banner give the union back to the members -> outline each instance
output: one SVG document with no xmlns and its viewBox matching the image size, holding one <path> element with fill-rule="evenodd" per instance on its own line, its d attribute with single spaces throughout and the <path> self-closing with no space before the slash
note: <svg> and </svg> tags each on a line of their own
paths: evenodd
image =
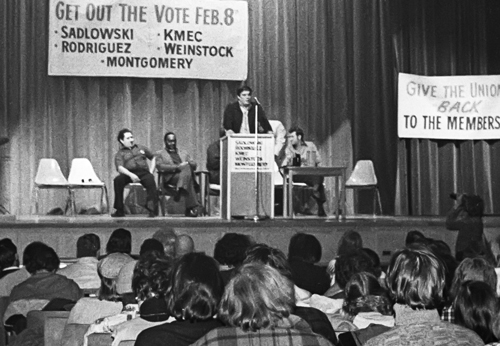
<svg viewBox="0 0 500 346">
<path fill-rule="evenodd" d="M 403 138 L 416 138 L 462 140 L 500 139 L 500 75 L 445 76 L 429 77 L 400 73 L 398 89 L 398 137 Z"/>
<path fill-rule="evenodd" d="M 227 80 L 243 80 L 247 79 L 248 57 L 248 5 L 246 1 L 186 0 L 50 0 L 49 31 L 49 54 L 48 75 L 76 76 L 114 76 L 156 78 L 177 78 Z"/>
</svg>

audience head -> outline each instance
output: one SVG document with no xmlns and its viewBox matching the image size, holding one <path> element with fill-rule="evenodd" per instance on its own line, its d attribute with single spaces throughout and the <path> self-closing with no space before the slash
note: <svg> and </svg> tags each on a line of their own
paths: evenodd
<svg viewBox="0 0 500 346">
<path fill-rule="evenodd" d="M 484 282 L 476 281 L 466 281 L 461 286 L 453 303 L 454 311 L 455 323 L 472 330 L 477 333 L 486 344 L 498 341 L 493 332 L 495 319 L 499 312 L 499 308 L 497 298 L 494 290 L 489 285 Z"/>
<path fill-rule="evenodd" d="M 120 228 L 113 231 L 107 243 L 106 248 L 106 254 L 116 253 L 120 253 L 131 254 L 131 246 L 132 240 L 130 231 Z"/>
<path fill-rule="evenodd" d="M 59 258 L 54 249 L 45 244 L 41 242 L 33 242 L 26 247 L 24 251 L 23 258 L 23 262 L 25 266 L 27 271 L 32 275 L 39 271 L 55 272 L 59 268 L 60 262 Z"/>
<path fill-rule="evenodd" d="M 349 230 L 344 233 L 339 241 L 337 251 L 337 256 L 340 256 L 355 252 L 363 248 L 363 244 L 361 236 L 359 233 L 353 230 Z"/>
<path fill-rule="evenodd" d="M 319 262 L 322 256 L 322 248 L 320 243 L 316 237 L 312 235 L 303 233 L 295 233 L 290 240 L 288 251 L 288 260 L 297 259 L 309 263 L 315 263 Z"/>
<path fill-rule="evenodd" d="M 217 313 L 217 309 L 224 290 L 224 286 L 217 263 L 213 258 L 200 253 L 189 253 L 178 259 L 174 266 L 172 278 L 172 287 L 168 299 L 171 314 L 178 320 L 182 320 L 199 321 L 211 319 Z"/>
<path fill-rule="evenodd" d="M 257 263 L 266 264 L 276 269 L 284 276 L 291 280 L 292 280 L 292 274 L 290 266 L 284 253 L 280 250 L 269 246 L 264 244 L 255 244 L 248 249 L 246 253 L 246 257 L 243 263 L 245 264 L 250 263 Z"/>
<path fill-rule="evenodd" d="M 345 288 L 345 296 L 342 310 L 352 320 L 359 313 L 373 311 L 381 313 L 383 315 L 393 315 L 392 303 L 387 291 L 380 284 L 377 277 L 367 272 L 362 272 L 353 275 L 346 285 Z"/>
<path fill-rule="evenodd" d="M 370 256 L 363 250 L 361 249 L 357 252 L 348 254 L 340 257 L 336 260 L 335 265 L 335 281 L 342 290 L 354 274 L 363 272 L 367 272 L 376 276 L 377 270 Z"/>
<path fill-rule="evenodd" d="M 441 306 L 443 299 L 443 292 L 445 285 L 445 269 L 443 264 L 429 249 L 424 246 L 416 247 L 406 248 L 395 253 L 392 258 L 388 269 L 387 280 L 387 285 L 394 301 L 399 304 L 406 305 L 414 309 L 435 309 Z"/>
<path fill-rule="evenodd" d="M 117 252 L 109 255 L 100 260 L 98 264 L 98 273 L 101 279 L 101 286 L 98 295 L 99 299 L 103 300 L 116 301 L 120 299 L 119 295 L 116 288 L 116 281 L 121 270 L 123 266 L 134 260 L 129 256 L 123 253 Z"/>
<path fill-rule="evenodd" d="M 161 257 L 165 256 L 163 244 L 158 240 L 151 238 L 145 240 L 144 241 L 141 246 L 139 254 L 140 258 L 141 257 L 148 255 L 152 253 L 153 255 L 157 257 Z"/>
<path fill-rule="evenodd" d="M 220 265 L 227 265 L 231 267 L 236 267 L 241 264 L 245 258 L 245 253 L 248 248 L 252 245 L 249 237 L 245 235 L 237 233 L 226 233 L 221 239 L 217 241 L 214 250 L 214 257 Z"/>
<path fill-rule="evenodd" d="M 238 270 L 236 274 L 230 281 L 226 287 L 220 306 L 219 313 L 219 318 L 228 325 L 240 327 L 244 331 L 255 331 L 261 329 L 272 328 L 276 326 L 280 320 L 289 316 L 295 304 L 294 289 L 294 284 L 277 270 L 268 265 L 257 263 L 243 264 Z"/>
<path fill-rule="evenodd" d="M 424 234 L 417 230 L 413 230 L 408 232 L 405 240 L 405 246 L 408 247 L 411 245 L 416 243 L 421 244 L 428 244 L 428 240 L 425 236 Z"/>
<path fill-rule="evenodd" d="M 17 248 L 10 238 L 5 238 L 0 241 L 0 271 L 6 268 L 19 265 L 18 255 L 17 252 Z"/>
<path fill-rule="evenodd" d="M 153 234 L 152 238 L 157 240 L 161 242 L 163 244 L 164 250 L 165 255 L 170 257 L 175 258 L 175 244 L 177 237 L 173 229 L 171 228 L 166 227 L 157 231 Z"/>
<path fill-rule="evenodd" d="M 449 296 L 450 300 L 454 300 L 462 284 L 467 281 L 480 281 L 485 283 L 495 291 L 497 286 L 497 277 L 494 266 L 483 258 L 478 257 L 476 258 L 466 258 L 459 264 L 455 271 L 452 283 L 451 284 Z"/>
<path fill-rule="evenodd" d="M 192 238 L 188 235 L 186 234 L 182 234 L 177 237 L 177 239 L 175 243 L 175 252 L 177 257 L 181 257 L 186 254 L 194 252 L 194 242 Z"/>
<path fill-rule="evenodd" d="M 133 271 L 132 284 L 132 288 L 135 295 L 139 301 L 143 301 L 149 298 L 155 297 L 164 299 L 171 286 L 172 261 L 164 257 L 157 257 L 153 254 L 149 253 L 139 259 Z"/>
<path fill-rule="evenodd" d="M 100 248 L 100 240 L 98 236 L 92 233 L 82 235 L 78 238 L 77 243 L 77 258 L 88 257 L 98 257 Z"/>
<path fill-rule="evenodd" d="M 445 300 L 449 300 L 448 294 L 451 286 L 454 275 L 456 269 L 458 264 L 455 258 L 451 253 L 451 249 L 444 241 L 440 240 L 436 240 L 428 238 L 428 242 L 426 246 L 440 259 L 444 266 L 445 272 L 445 281 L 446 285 L 445 287 L 444 294 Z"/>
</svg>

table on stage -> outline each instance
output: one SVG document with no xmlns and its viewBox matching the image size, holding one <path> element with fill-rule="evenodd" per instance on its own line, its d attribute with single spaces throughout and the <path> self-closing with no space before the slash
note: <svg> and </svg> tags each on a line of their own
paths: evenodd
<svg viewBox="0 0 500 346">
<path fill-rule="evenodd" d="M 295 214 L 293 210 L 293 175 L 335 177 L 335 185 L 336 219 L 338 220 L 340 216 L 339 213 L 339 209 L 341 206 L 342 214 L 342 218 L 345 219 L 346 207 L 346 194 L 345 190 L 346 176 L 346 167 L 342 166 L 332 167 L 304 167 L 288 166 L 283 168 L 283 217 L 290 217 L 294 218 Z"/>
</svg>

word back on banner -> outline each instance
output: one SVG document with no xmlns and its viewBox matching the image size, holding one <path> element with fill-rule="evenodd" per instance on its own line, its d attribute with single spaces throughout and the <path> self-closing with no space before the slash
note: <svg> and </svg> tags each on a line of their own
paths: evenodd
<svg viewBox="0 0 500 346">
<path fill-rule="evenodd" d="M 416 138 L 462 140 L 500 139 L 500 75 L 429 77 L 400 73 L 398 91 L 398 137 L 403 138 Z"/>
<path fill-rule="evenodd" d="M 74 76 L 117 76 L 155 78 L 178 78 L 224 80 L 245 80 L 247 76 L 248 54 L 248 5 L 246 1 L 231 1 L 127 0 L 50 0 L 49 31 L 49 75 Z"/>
</svg>

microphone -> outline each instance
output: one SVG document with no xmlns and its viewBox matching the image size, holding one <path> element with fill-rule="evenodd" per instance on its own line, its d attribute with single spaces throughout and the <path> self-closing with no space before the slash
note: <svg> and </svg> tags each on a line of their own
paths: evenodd
<svg viewBox="0 0 500 346">
<path fill-rule="evenodd" d="M 256 104 L 260 105 L 262 104 L 258 101 L 257 97 L 254 97 L 254 99 L 256 103 Z"/>
</svg>

